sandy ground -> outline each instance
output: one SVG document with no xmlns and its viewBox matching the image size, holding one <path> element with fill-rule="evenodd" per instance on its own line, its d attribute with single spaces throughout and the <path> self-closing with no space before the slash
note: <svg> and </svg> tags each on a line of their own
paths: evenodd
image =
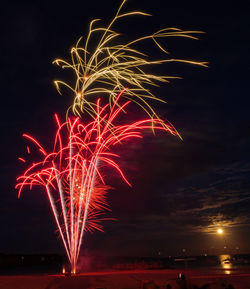
<svg viewBox="0 0 250 289">
<path fill-rule="evenodd" d="M 66 277 L 58 275 L 45 275 L 23 276 L 0 276 L 0 289 L 83 289 L 92 288 L 121 289 L 141 289 L 143 283 L 151 280 L 155 282 L 161 289 L 165 289 L 167 284 L 169 284 L 174 288 L 181 288 L 177 281 L 178 270 L 151 270 L 149 271 L 122 271 L 110 272 L 88 273 L 82 274 L 72 277 Z M 237 270 L 229 272 L 221 271 L 194 270 L 190 270 L 183 272 L 187 278 L 191 289 L 195 283 L 198 287 L 207 283 L 214 284 L 212 288 L 226 288 L 218 284 L 223 283 L 228 284 L 232 284 L 235 289 L 250 289 L 250 270 L 246 269 L 244 270 Z"/>
</svg>

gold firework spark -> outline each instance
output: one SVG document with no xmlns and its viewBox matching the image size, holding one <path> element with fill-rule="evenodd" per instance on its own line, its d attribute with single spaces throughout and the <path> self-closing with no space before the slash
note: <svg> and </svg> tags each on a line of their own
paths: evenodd
<svg viewBox="0 0 250 289">
<path fill-rule="evenodd" d="M 75 77 L 73 84 L 59 80 L 54 81 L 58 91 L 61 95 L 61 86 L 67 87 L 72 93 L 74 100 L 67 113 L 71 110 L 76 115 L 80 116 L 84 111 L 95 117 L 95 104 L 94 97 L 106 95 L 109 99 L 110 106 L 116 102 L 116 97 L 122 91 L 127 90 L 122 96 L 138 104 L 150 117 L 159 118 L 150 103 L 150 100 L 155 100 L 165 102 L 164 100 L 155 96 L 150 89 L 151 86 L 157 86 L 162 82 L 167 82 L 172 78 L 180 78 L 171 76 L 151 74 L 147 73 L 145 68 L 149 66 L 172 62 L 181 62 L 203 66 L 207 66 L 207 62 L 201 62 L 188 60 L 168 58 L 168 53 L 159 40 L 168 37 L 181 37 L 197 39 L 194 35 L 202 32 L 198 31 L 187 31 L 176 28 L 165 28 L 158 31 L 153 34 L 144 36 L 124 44 L 115 44 L 120 34 L 113 30 L 113 26 L 116 21 L 129 16 L 136 15 L 150 16 L 149 14 L 138 11 L 134 11 L 123 13 L 122 8 L 127 0 L 123 0 L 115 16 L 106 27 L 96 26 L 96 23 L 101 19 L 95 19 L 90 22 L 88 34 L 84 42 L 81 37 L 71 51 L 71 60 L 67 61 L 62 59 L 57 59 L 53 62 L 64 69 L 69 69 L 73 70 Z M 160 60 L 150 60 L 148 55 L 134 48 L 134 45 L 145 40 L 152 40 L 156 45 L 164 54 L 165 58 Z M 90 41 L 94 38 L 96 45 L 94 49 L 90 48 Z"/>
</svg>

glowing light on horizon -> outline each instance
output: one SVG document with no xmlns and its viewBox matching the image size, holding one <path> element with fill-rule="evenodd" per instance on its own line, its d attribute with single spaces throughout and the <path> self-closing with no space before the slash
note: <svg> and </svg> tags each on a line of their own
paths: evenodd
<svg viewBox="0 0 250 289">
<path fill-rule="evenodd" d="M 106 193 L 109 187 L 105 183 L 103 172 L 103 166 L 107 165 L 115 169 L 126 183 L 130 185 L 122 170 L 114 159 L 120 156 L 112 152 L 113 147 L 123 144 L 127 140 L 134 138 L 142 138 L 142 130 L 148 129 L 161 130 L 168 132 L 176 136 L 176 134 L 172 127 L 165 124 L 162 120 L 156 119 L 147 119 L 134 122 L 127 124 L 119 124 L 117 119 L 122 112 L 125 116 L 125 110 L 131 101 L 116 103 L 110 108 L 108 104 L 101 106 L 98 98 L 96 105 L 96 118 L 84 125 L 79 118 L 68 118 L 67 122 L 61 124 L 57 115 L 55 115 L 58 128 L 55 137 L 53 150 L 49 153 L 37 140 L 29 135 L 25 134 L 23 136 L 32 142 L 36 146 L 41 155 L 41 159 L 27 168 L 23 175 L 17 178 L 18 197 L 26 186 L 31 189 L 35 186 L 41 186 L 45 188 L 57 227 L 71 265 L 72 273 L 76 272 L 76 266 L 82 242 L 83 236 L 85 231 L 103 230 L 101 224 L 103 210 L 108 209 L 108 204 L 106 200 Z M 121 99 L 122 93 L 116 98 L 117 102 Z"/>
<path fill-rule="evenodd" d="M 65 267 L 63 264 L 62 271 L 63 276 L 66 272 Z"/>
<path fill-rule="evenodd" d="M 232 265 L 231 256 L 228 254 L 221 254 L 223 255 L 219 255 L 219 259 L 222 269 L 224 269 L 224 273 L 228 275 L 231 274 Z"/>
</svg>

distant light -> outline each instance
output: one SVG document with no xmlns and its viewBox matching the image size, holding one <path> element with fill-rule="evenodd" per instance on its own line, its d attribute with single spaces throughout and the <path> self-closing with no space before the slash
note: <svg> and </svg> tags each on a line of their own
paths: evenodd
<svg viewBox="0 0 250 289">
<path fill-rule="evenodd" d="M 223 231 L 220 227 L 218 230 L 217 228 L 217 233 L 221 235 L 222 233 L 223 235 Z"/>
</svg>

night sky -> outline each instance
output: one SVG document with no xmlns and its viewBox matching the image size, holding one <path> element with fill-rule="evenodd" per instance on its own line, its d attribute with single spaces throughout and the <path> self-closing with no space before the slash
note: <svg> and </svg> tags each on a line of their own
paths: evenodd
<svg viewBox="0 0 250 289">
<path fill-rule="evenodd" d="M 116 31 L 121 32 L 125 40 L 141 36 L 165 27 L 177 27 L 185 29 L 204 31 L 199 41 L 183 39 L 167 39 L 164 43 L 172 57 L 209 61 L 209 69 L 183 64 L 174 64 L 151 68 L 155 73 L 182 76 L 183 80 L 174 80 L 154 90 L 156 95 L 167 100 L 167 104 L 155 104 L 161 116 L 170 121 L 183 137 L 183 141 L 173 136 L 161 134 L 156 137 L 147 135 L 143 141 L 133 141 L 121 149 L 122 160 L 120 165 L 133 186 L 131 190 L 113 171 L 110 181 L 113 188 L 108 195 L 112 211 L 106 215 L 117 220 L 104 222 L 105 233 L 87 234 L 84 240 L 83 254 L 111 255 L 165 256 L 182 254 L 184 248 L 187 254 L 250 253 L 250 217 L 250 96 L 249 82 L 250 64 L 250 9 L 243 5 L 244 1 L 234 1 L 234 5 L 224 0 L 225 5 L 218 6 L 218 1 L 153 1 L 129 0 L 123 10 L 139 9 L 149 13 L 154 17 L 132 17 L 115 26 Z M 121 2 L 117 0 L 69 1 L 64 4 L 60 1 L 7 1 L 1 10 L 1 115 L 1 139 L 0 224 L 1 230 L 0 253 L 65 253 L 57 236 L 55 224 L 43 189 L 26 190 L 19 201 L 14 188 L 16 177 L 22 173 L 24 167 L 17 159 L 25 150 L 25 142 L 21 136 L 24 131 L 35 136 L 44 144 L 51 144 L 50 138 L 54 133 L 53 113 L 57 112 L 63 117 L 72 100 L 69 95 L 59 96 L 53 84 L 54 79 L 63 79 L 64 75 L 52 62 L 56 57 L 67 58 L 71 47 L 79 37 L 86 35 L 90 19 L 101 18 L 106 24 L 112 17 Z M 141 47 L 157 59 L 164 58 L 163 54 L 148 43 Z M 221 226 L 225 231 L 224 236 L 218 236 L 215 230 Z"/>
</svg>

